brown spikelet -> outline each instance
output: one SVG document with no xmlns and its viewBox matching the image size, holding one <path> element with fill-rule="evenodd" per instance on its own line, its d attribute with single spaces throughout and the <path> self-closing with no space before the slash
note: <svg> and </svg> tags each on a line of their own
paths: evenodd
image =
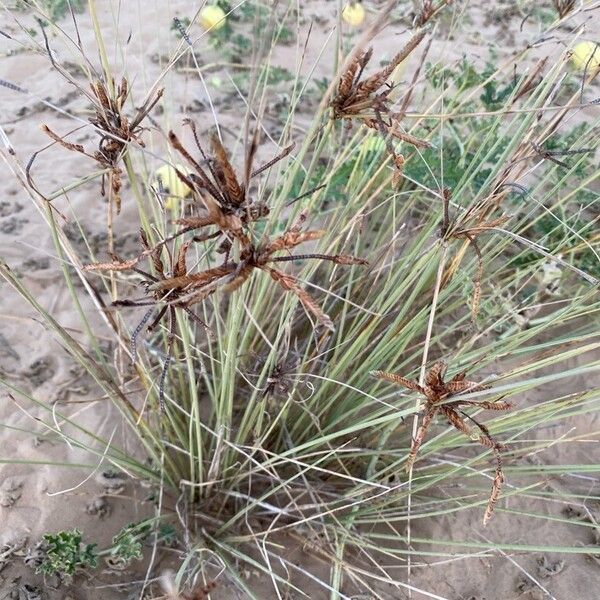
<svg viewBox="0 0 600 600">
<path fill-rule="evenodd" d="M 91 82 L 91 88 L 94 94 L 98 99 L 102 108 L 106 109 L 110 109 L 110 102 L 104 85 L 101 81 Z"/>
<path fill-rule="evenodd" d="M 500 450 L 501 446 L 496 442 L 487 434 L 483 434 L 477 437 L 479 443 L 488 448 L 495 450 Z"/>
<path fill-rule="evenodd" d="M 211 138 L 211 145 L 218 168 L 218 174 L 222 179 L 222 183 L 225 187 L 227 193 L 239 206 L 244 200 L 244 193 L 238 181 L 234 171 L 230 163 L 226 152 L 221 142 L 217 136 L 213 135 Z"/>
<path fill-rule="evenodd" d="M 179 306 L 185 309 L 188 309 L 193 306 L 204 301 L 216 291 L 216 286 L 212 285 L 193 291 L 185 290 L 182 296 L 175 301 L 170 302 L 175 306 Z M 170 298 L 165 297 L 166 301 L 168 302 Z"/>
<path fill-rule="evenodd" d="M 186 259 L 186 255 L 190 245 L 192 242 L 191 240 L 181 245 L 179 251 L 178 256 L 174 271 L 174 276 L 183 276 L 187 274 Z"/>
<path fill-rule="evenodd" d="M 492 484 L 492 488 L 490 496 L 483 519 L 483 525 L 486 526 L 490 520 L 492 516 L 495 506 L 500 495 L 501 489 L 504 482 L 504 477 L 500 464 L 496 470 L 495 476 Z"/>
<path fill-rule="evenodd" d="M 195 283 L 195 279 L 199 279 L 203 281 L 205 277 L 201 277 L 199 273 L 197 276 L 191 274 L 189 275 L 182 275 L 175 277 L 166 278 L 151 284 L 147 288 L 149 292 L 155 292 L 169 290 L 180 290 L 188 287 Z"/>
<path fill-rule="evenodd" d="M 85 148 L 81 145 L 68 142 L 62 138 L 57 134 L 50 129 L 47 125 L 43 124 L 41 126 L 41 130 L 45 133 L 56 142 L 68 150 L 75 151 L 80 153 L 85 154 Z"/>
<path fill-rule="evenodd" d="M 203 173 L 204 171 L 200 165 L 191 155 L 185 148 L 181 142 L 176 134 L 171 130 L 168 135 L 169 142 L 193 167 L 199 171 Z"/>
<path fill-rule="evenodd" d="M 359 61 L 360 70 L 358 74 L 357 79 L 359 79 L 362 74 L 362 72 L 365 68 L 371 59 L 373 54 L 373 47 L 369 47 L 359 58 L 358 63 Z"/>
<path fill-rule="evenodd" d="M 163 265 L 160 259 L 160 244 L 151 248 L 145 232 L 142 228 L 140 231 L 140 236 L 144 250 L 139 256 L 125 260 L 117 260 L 109 262 L 99 263 L 94 263 L 82 266 L 84 271 L 125 271 L 134 267 L 143 259 L 149 256 L 158 255 L 158 261 L 154 263 L 154 267 L 158 273 L 163 270 Z"/>
<path fill-rule="evenodd" d="M 203 217 L 194 217 L 178 219 L 175 220 L 174 223 L 185 227 L 191 229 L 201 228 L 214 223 L 214 219 L 209 216 Z"/>
<path fill-rule="evenodd" d="M 150 245 L 146 231 L 142 228 L 140 228 L 139 235 L 140 235 L 140 239 L 142 246 L 144 249 L 144 251 L 148 252 L 152 250 L 151 246 Z"/>
<path fill-rule="evenodd" d="M 421 30 L 414 34 L 408 41 L 405 45 L 403 49 L 396 55 L 393 61 L 396 67 L 405 60 L 421 42 L 424 38 L 426 34 L 426 30 Z"/>
<path fill-rule="evenodd" d="M 94 263 L 82 266 L 84 271 L 121 271 L 130 269 L 139 263 L 146 254 L 143 254 L 135 258 L 123 261 L 117 261 L 101 263 Z"/>
<path fill-rule="evenodd" d="M 147 286 L 149 291 L 161 291 L 177 289 L 181 290 L 187 288 L 192 289 L 210 282 L 235 272 L 235 265 L 230 263 L 219 267 L 212 268 L 196 273 L 192 273 L 164 279 Z"/>
<path fill-rule="evenodd" d="M 248 280 L 253 270 L 253 267 L 246 267 L 239 271 L 239 273 L 228 283 L 224 285 L 223 290 L 226 292 L 230 293 L 234 291 L 240 287 L 244 282 Z"/>
<path fill-rule="evenodd" d="M 477 405 L 487 410 L 501 411 L 508 410 L 512 408 L 512 403 L 501 401 L 492 402 L 486 401 L 479 401 Z"/>
<path fill-rule="evenodd" d="M 122 172 L 120 168 L 116 167 L 111 169 L 109 176 L 110 178 L 110 184 L 113 196 L 113 200 L 115 207 L 117 215 L 120 214 L 121 208 L 121 178 Z"/>
<path fill-rule="evenodd" d="M 464 381 L 466 377 L 466 371 L 462 371 L 454 376 L 451 381 L 453 382 Z"/>
<path fill-rule="evenodd" d="M 575 0 L 552 0 L 552 4 L 557 12 L 560 19 L 565 17 L 574 10 L 576 4 Z"/>
<path fill-rule="evenodd" d="M 394 167 L 395 167 L 392 179 L 392 185 L 393 189 L 398 189 L 399 185 L 402 180 L 404 172 L 405 159 L 402 154 L 394 154 Z"/>
<path fill-rule="evenodd" d="M 266 247 L 266 252 L 271 253 L 285 249 L 289 249 L 298 245 L 304 242 L 320 239 L 326 233 L 322 230 L 315 230 L 304 232 L 290 230 L 274 240 Z"/>
<path fill-rule="evenodd" d="M 158 274 L 162 275 L 164 271 L 164 266 L 160 257 L 161 253 L 160 246 L 151 247 L 147 238 L 146 232 L 142 229 L 140 229 L 140 237 L 141 241 L 144 251 L 141 256 L 145 256 L 149 255 L 151 257 L 151 261 L 155 270 Z"/>
<path fill-rule="evenodd" d="M 360 64 L 360 56 L 357 55 L 353 61 L 349 65 L 346 71 L 341 76 L 338 88 L 338 94 L 341 100 L 347 98 L 351 91 L 355 76 L 359 68 Z"/>
<path fill-rule="evenodd" d="M 382 371 L 371 371 L 370 374 L 375 378 L 384 380 L 392 382 L 407 388 L 408 389 L 422 393 L 423 393 L 423 389 L 418 383 L 406 378 L 396 374 Z"/>
<path fill-rule="evenodd" d="M 468 393 L 488 389 L 492 386 L 488 386 L 490 385 L 467 380 L 461 380 L 455 381 L 451 380 L 445 384 L 448 391 L 453 395 L 463 393 Z"/>
<path fill-rule="evenodd" d="M 275 269 L 271 268 L 266 268 L 269 274 L 282 288 L 293 293 L 300 301 L 306 310 L 314 315 L 319 323 L 328 329 L 333 331 L 334 327 L 333 323 L 329 316 L 323 311 L 309 293 L 299 286 L 297 280 L 293 277 Z"/>
<path fill-rule="evenodd" d="M 443 378 L 447 369 L 447 365 L 444 361 L 439 361 L 434 364 L 428 371 L 425 376 L 425 384 L 428 386 L 436 386 L 443 385 Z"/>
<path fill-rule="evenodd" d="M 548 61 L 548 56 L 538 61 L 538 62 L 528 77 L 522 82 L 512 98 L 512 102 L 513 104 L 533 90 L 543 81 L 543 75 L 542 73 Z"/>
<path fill-rule="evenodd" d="M 477 256 L 477 266 L 475 275 L 473 281 L 473 289 L 471 305 L 471 319 L 473 323 L 475 323 L 479 312 L 481 297 L 481 290 L 484 266 L 483 268 L 483 257 L 480 249 L 474 237 L 470 234 L 464 234 L 469 240 Z"/>
<path fill-rule="evenodd" d="M 398 65 L 406 59 L 425 37 L 426 32 L 422 29 L 409 39 L 404 48 L 399 52 L 395 56 L 387 66 L 375 74 L 361 82 L 357 90 L 359 93 L 370 94 L 382 86 L 391 75 Z"/>
<path fill-rule="evenodd" d="M 411 470 L 421 445 L 430 426 L 439 409 L 438 407 L 432 407 L 427 410 L 424 416 L 421 424 L 417 431 L 416 435 L 412 442 L 410 451 L 405 468 L 407 472 Z"/>
<path fill-rule="evenodd" d="M 471 429 L 455 411 L 447 405 L 442 405 L 441 409 L 451 425 L 455 427 L 459 431 L 463 433 L 469 437 L 471 437 Z"/>
<path fill-rule="evenodd" d="M 118 109 L 122 108 L 127 98 L 129 92 L 127 79 L 123 76 L 121 82 L 119 89 L 117 100 Z"/>
<path fill-rule="evenodd" d="M 396 127 L 392 127 L 389 131 L 391 135 L 415 147 L 420 148 L 428 148 L 432 145 L 426 140 L 421 139 L 400 130 Z"/>
</svg>

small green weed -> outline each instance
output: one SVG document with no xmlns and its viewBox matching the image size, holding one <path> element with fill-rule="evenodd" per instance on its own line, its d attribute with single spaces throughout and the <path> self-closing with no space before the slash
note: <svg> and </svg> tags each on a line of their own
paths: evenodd
<svg viewBox="0 0 600 600">
<path fill-rule="evenodd" d="M 112 542 L 113 546 L 111 550 L 111 555 L 122 560 L 127 564 L 134 560 L 139 560 L 143 557 L 142 548 L 142 541 L 151 533 L 151 525 L 146 522 L 141 523 L 131 523 L 123 527 L 119 533 L 113 537 Z"/>
<path fill-rule="evenodd" d="M 136 560 L 141 560 L 143 557 L 143 543 L 152 532 L 152 521 L 143 521 L 141 522 L 128 524 L 121 529 L 118 534 L 113 537 L 110 552 L 110 556 L 118 559 L 121 565 L 127 565 Z M 177 540 L 177 535 L 175 530 L 170 524 L 162 523 L 158 529 L 157 541 L 169 546 L 174 545 Z"/>
<path fill-rule="evenodd" d="M 40 0 L 37 4 L 54 22 L 69 14 L 69 4 L 74 12 L 81 12 L 85 5 L 85 0 Z M 19 0 L 16 7 L 22 9 L 35 7 L 36 3 L 29 0 Z"/>
<path fill-rule="evenodd" d="M 454 68 L 437 64 L 428 64 L 426 68 L 427 77 L 435 89 L 446 89 L 452 84 L 457 91 L 453 98 L 458 98 L 459 94 L 482 83 L 496 72 L 497 67 L 491 56 L 482 71 L 478 71 L 472 63 L 464 55 L 459 64 Z M 506 83 L 493 79 L 485 84 L 479 98 L 487 111 L 495 111 L 504 106 L 518 85 L 518 78 L 516 75 L 510 82 Z"/>
<path fill-rule="evenodd" d="M 71 531 L 62 531 L 55 534 L 44 534 L 41 549 L 43 556 L 42 561 L 36 572 L 48 575 L 56 575 L 60 577 L 71 577 L 78 568 L 95 567 L 97 563 L 96 544 L 83 544 L 82 539 L 82 534 L 79 530 L 75 529 Z"/>
</svg>

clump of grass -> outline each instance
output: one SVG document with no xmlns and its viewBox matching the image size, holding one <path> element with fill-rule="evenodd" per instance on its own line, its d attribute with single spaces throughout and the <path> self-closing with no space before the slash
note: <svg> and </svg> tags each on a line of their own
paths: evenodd
<svg viewBox="0 0 600 600">
<path fill-rule="evenodd" d="M 367 265 L 367 261 L 347 255 L 306 254 L 282 256 L 273 256 L 279 252 L 288 251 L 307 241 L 318 239 L 325 233 L 317 230 L 302 232 L 301 227 L 306 218 L 304 214 L 281 235 L 271 240 L 265 240 L 259 245 L 253 244 L 242 228 L 253 215 L 249 207 L 243 207 L 243 192 L 232 171 L 226 171 L 230 178 L 219 181 L 229 198 L 233 199 L 237 214 L 227 213 L 214 202 L 208 202 L 204 196 L 207 213 L 203 218 L 185 220 L 186 231 L 213 224 L 219 228 L 208 238 L 223 237 L 220 247 L 225 254 L 224 262 L 217 266 L 191 273 L 187 265 L 186 258 L 191 242 L 182 244 L 168 276 L 160 256 L 164 240 L 151 249 L 142 230 L 143 255 L 127 261 L 87 265 L 84 269 L 98 271 L 122 271 L 130 269 L 145 276 L 143 284 L 152 295 L 138 300 L 118 300 L 113 303 L 118 306 L 155 306 L 144 315 L 132 338 L 132 354 L 135 363 L 137 336 L 154 312 L 158 313 L 147 328 L 153 331 L 167 313 L 169 321 L 169 340 L 166 357 L 159 384 L 159 400 L 162 412 L 164 408 L 164 386 L 167 369 L 172 359 L 173 346 L 176 336 L 177 308 L 208 330 L 208 326 L 192 312 L 191 308 L 221 289 L 227 292 L 234 292 L 247 281 L 255 270 L 263 270 L 284 290 L 296 295 L 307 312 L 312 314 L 320 325 L 333 329 L 333 322 L 319 307 L 311 295 L 301 288 L 297 279 L 271 266 L 279 262 L 310 259 L 327 260 L 339 265 Z M 149 254 L 157 277 L 136 267 L 140 259 Z M 229 261 L 229 255 L 233 252 L 239 255 L 239 261 Z M 182 178 L 197 190 L 193 180 L 181 174 Z M 218 196 L 222 202 L 225 207 L 225 197 Z"/>
<path fill-rule="evenodd" d="M 69 428 L 56 426 L 56 410 L 4 379 L 15 405 L 33 404 L 45 415 L 44 425 L 57 436 L 155 487 L 156 518 L 151 527 L 126 531 L 114 541 L 124 560 L 136 560 L 149 530 L 158 546 L 159 523 L 182 529 L 185 546 L 172 551 L 180 562 L 170 588 L 187 595 L 225 578 L 250 597 L 259 597 L 242 574 L 245 569 L 259 569 L 280 595 L 300 589 L 287 575 L 297 565 L 280 551 L 280 535 L 308 548 L 328 565 L 328 576 L 307 572 L 305 578 L 330 594 L 372 593 L 382 581 L 398 592 L 414 588 L 396 569 L 414 556 L 444 555 L 443 541 L 416 536 L 421 522 L 459 511 L 489 520 L 491 543 L 452 539 L 466 557 L 482 550 L 529 550 L 533 544 L 511 544 L 495 536 L 494 524 L 524 511 L 535 524 L 553 509 L 553 498 L 537 486 L 566 467 L 549 463 L 530 469 L 525 459 L 545 451 L 551 441 L 531 438 L 531 432 L 590 413 L 598 406 L 598 390 L 551 391 L 539 402 L 528 405 L 521 398 L 542 384 L 573 380 L 598 368 L 591 355 L 600 345 L 590 321 L 599 318 L 598 277 L 561 248 L 584 247 L 595 256 L 599 242 L 585 226 L 569 221 L 572 173 L 581 166 L 579 189 L 589 187 L 598 176 L 583 153 L 569 156 L 575 162 L 568 170 L 532 151 L 531 140 L 540 147 L 579 105 L 579 89 L 559 106 L 549 104 L 561 87 L 563 63 L 544 64 L 533 80 L 526 72 L 511 87 L 486 95 L 490 81 L 503 82 L 526 51 L 482 77 L 468 73 L 452 87 L 430 88 L 426 78 L 409 86 L 424 85 L 417 110 L 389 95 L 388 78 L 403 54 L 374 75 L 364 76 L 369 56 L 364 50 L 395 4 L 389 1 L 370 31 L 331 78 L 308 128 L 299 128 L 299 114 L 306 89 L 296 78 L 284 127 L 267 164 L 253 171 L 262 107 L 268 90 L 260 73 L 271 66 L 264 54 L 254 64 L 240 136 L 209 137 L 189 123 L 197 146 L 191 151 L 173 131 L 161 138 L 165 154 L 170 146 L 188 163 L 189 171 L 176 167 L 177 177 L 192 191 L 173 216 L 147 187 L 147 162 L 156 158 L 147 148 L 110 130 L 106 139 L 122 138 L 118 157 L 127 156 L 125 174 L 137 199 L 143 250 L 133 257 L 99 257 L 72 247 L 45 198 L 59 204 L 61 193 L 43 194 L 31 186 L 24 188 L 46 219 L 64 268 L 63 274 L 87 338 L 78 339 L 52 315 L 4 262 L 0 274 L 23 297 L 118 409 L 140 448 L 135 456 L 77 423 L 76 415 L 58 415 Z M 561 268 L 565 283 L 560 300 L 526 292 L 549 259 Z M 562 235 L 560 244 L 550 246 L 532 233 L 544 214 L 552 214 Z M 115 361 L 99 350 L 98 332 L 115 340 Z M 547 552 L 592 553 L 588 547 L 545 545 Z M 134 360 L 137 392 L 122 384 L 132 376 L 124 356 Z M 91 302 L 84 306 L 72 273 L 83 282 Z M 183 38 L 168 67 L 193 47 Z M 592 122 L 584 133 L 586 146 L 597 147 Z M 429 21 L 448 3 L 427 3 Z M 479 409 L 501 409 L 498 416 L 483 422 Z M 414 50 L 424 34 L 414 32 L 407 47 Z M 459 375 L 444 381 L 444 361 Z M 532 514 L 527 505 L 533 498 L 545 508 Z M 588 472 L 594 465 L 570 465 L 569 470 Z M 365 124 L 349 132 L 340 120 Z M 399 145 L 403 150 L 403 173 L 398 177 Z M 391 565 L 372 574 L 364 565 Z M 144 327 L 150 330 L 144 344 L 136 343 Z M 303 255 L 293 250 L 302 243 L 312 244 Z M 400 381 L 408 395 L 386 385 Z M 538 310 L 526 324 L 517 316 Z M 117 307 L 144 311 L 130 317 Z M 399 114 L 406 129 L 395 136 Z M 84 180 L 62 186 L 72 193 Z M 560 443 L 579 441 L 568 432 Z M 236 145 L 244 166 L 236 169 Z M 102 31 L 95 32 L 102 58 Z M 442 414 L 451 426 L 437 428 Z"/>
</svg>

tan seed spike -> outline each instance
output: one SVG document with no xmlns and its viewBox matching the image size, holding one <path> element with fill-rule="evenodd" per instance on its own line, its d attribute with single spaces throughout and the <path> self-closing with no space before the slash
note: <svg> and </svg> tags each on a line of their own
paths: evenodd
<svg viewBox="0 0 600 600">
<path fill-rule="evenodd" d="M 376 378 L 385 380 L 401 385 L 406 388 L 415 391 L 423 393 L 422 387 L 417 383 L 409 379 L 396 374 L 382 371 L 371 371 L 370 374 Z"/>
<path fill-rule="evenodd" d="M 423 29 L 409 39 L 405 46 L 392 60 L 385 68 L 363 81 L 358 87 L 359 93 L 371 93 L 383 85 L 399 64 L 405 60 L 419 44 L 427 34 Z"/>
<path fill-rule="evenodd" d="M 504 477 L 502 472 L 498 467 L 492 486 L 492 490 L 485 513 L 483 519 L 483 525 L 486 526 L 489 522 L 492 516 L 495 506 L 500 495 L 501 489 L 504 482 Z"/>
<path fill-rule="evenodd" d="M 219 170 L 219 174 L 223 176 L 223 182 L 230 197 L 235 200 L 239 205 L 244 201 L 244 193 L 238 181 L 234 171 L 230 163 L 226 152 L 221 142 L 217 136 L 214 134 L 211 138 L 211 145 L 217 165 Z"/>
<path fill-rule="evenodd" d="M 319 323 L 331 331 L 335 329 L 332 321 L 328 315 L 323 311 L 309 293 L 299 286 L 296 279 L 292 277 L 269 267 L 268 271 L 272 278 L 284 289 L 291 292 L 296 295 L 306 310 L 314 315 Z"/>
</svg>

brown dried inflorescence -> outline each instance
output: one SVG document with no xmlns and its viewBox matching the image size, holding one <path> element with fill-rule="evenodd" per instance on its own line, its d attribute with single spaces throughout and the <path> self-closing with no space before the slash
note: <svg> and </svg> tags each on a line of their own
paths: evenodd
<svg viewBox="0 0 600 600">
<path fill-rule="evenodd" d="M 411 469 L 420 447 L 433 420 L 439 413 L 443 414 L 453 427 L 493 451 L 495 455 L 497 465 L 491 493 L 483 520 L 485 526 L 491 517 L 495 504 L 499 496 L 504 479 L 500 451 L 505 448 L 491 436 L 488 428 L 462 411 L 462 407 L 472 406 L 489 410 L 501 411 L 510 409 L 512 405 L 500 399 L 494 402 L 468 400 L 460 397 L 465 394 L 490 388 L 489 385 L 467 380 L 464 372 L 458 374 L 448 381 L 444 381 L 447 365 L 443 362 L 436 362 L 425 375 L 423 386 L 417 382 L 393 373 L 373 370 L 372 375 L 379 379 L 386 380 L 422 394 L 425 398 L 423 420 L 412 443 L 406 466 L 407 472 Z M 480 434 L 474 434 L 466 419 L 474 423 L 479 428 Z M 456 400 L 451 399 L 458 396 Z"/>
<path fill-rule="evenodd" d="M 388 65 L 368 77 L 363 77 L 366 68 L 373 55 L 372 48 L 360 53 L 350 62 L 340 78 L 337 90 L 330 104 L 334 119 L 357 120 L 368 127 L 376 130 L 384 136 L 388 152 L 393 157 L 396 168 L 400 171 L 404 163 L 402 155 L 397 154 L 390 140 L 395 138 L 417 147 L 430 147 L 429 143 L 399 129 L 399 116 L 391 111 L 389 97 L 394 87 L 388 80 L 396 68 L 406 59 L 425 37 L 425 31 L 420 31 L 412 37 L 401 51 L 397 53 Z"/>
<path fill-rule="evenodd" d="M 341 75 L 336 94 L 331 101 L 334 119 L 361 119 L 369 128 L 378 129 L 377 121 L 377 114 L 390 115 L 389 96 L 394 87 L 387 81 L 399 64 L 407 58 L 410 54 L 421 42 L 425 36 L 425 31 L 420 31 L 413 36 L 402 50 L 384 67 L 369 77 L 363 78 L 364 71 L 373 56 L 373 49 L 371 48 L 364 52 L 359 52 Z M 402 134 L 391 130 L 389 125 L 391 134 L 403 139 Z M 429 145 L 425 141 L 419 140 L 416 144 Z"/>
<path fill-rule="evenodd" d="M 70 143 L 53 131 L 46 125 L 42 126 L 43 131 L 57 143 L 69 150 L 78 152 L 95 160 L 107 171 L 111 193 L 111 199 L 118 215 L 121 207 L 121 180 L 122 174 L 121 163 L 129 143 L 134 142 L 143 147 L 144 143 L 140 136 L 143 130 L 142 122 L 160 99 L 163 92 L 162 88 L 147 99 L 145 103 L 130 120 L 124 113 L 124 106 L 129 94 L 129 87 L 126 79 L 122 78 L 121 83 L 117 86 L 113 80 L 110 86 L 100 80 L 91 84 L 93 96 L 95 114 L 90 120 L 100 136 L 97 150 L 92 153 L 87 152 L 82 145 Z M 103 174 L 101 193 L 105 196 L 105 178 Z"/>
<path fill-rule="evenodd" d="M 151 247 L 143 229 L 140 233 L 143 251 L 139 256 L 126 261 L 118 260 L 111 262 L 91 264 L 83 267 L 87 271 L 120 271 L 131 270 L 143 276 L 142 284 L 149 294 L 145 297 L 134 300 L 118 300 L 113 303 L 114 306 L 147 306 L 151 307 L 146 313 L 132 335 L 131 342 L 133 363 L 136 359 L 137 338 L 152 316 L 156 312 L 155 317 L 147 327 L 148 332 L 154 330 L 164 317 L 168 315 L 168 330 L 167 353 L 159 381 L 159 399 L 162 412 L 164 400 L 164 385 L 166 376 L 171 359 L 176 330 L 176 309 L 182 310 L 197 323 L 208 331 L 208 327 L 189 307 L 194 303 L 183 297 L 186 291 L 164 283 L 187 276 L 187 270 L 186 258 L 191 241 L 185 243 L 180 246 L 176 259 L 171 262 L 171 268 L 169 274 L 166 270 L 161 255 L 165 244 L 161 244 Z M 155 274 L 140 269 L 136 265 L 145 257 L 149 257 Z M 207 273 L 205 277 L 209 278 L 211 274 Z"/>
<path fill-rule="evenodd" d="M 439 2 L 435 2 L 435 0 L 423 0 L 419 11 L 415 16 L 413 23 L 413 26 L 420 27 L 424 26 L 429 21 L 441 10 L 446 6 L 452 4 L 453 0 L 439 0 Z"/>
<path fill-rule="evenodd" d="M 475 324 L 480 307 L 482 281 L 484 270 L 483 254 L 477 241 L 478 236 L 497 227 L 499 227 L 507 221 L 509 217 L 505 215 L 494 219 L 489 219 L 488 215 L 494 204 L 487 201 L 473 206 L 452 222 L 450 218 L 450 204 L 452 193 L 449 188 L 444 188 L 442 192 L 443 208 L 443 217 L 440 234 L 443 239 L 449 240 L 453 238 L 467 240 L 477 256 L 477 266 L 473 282 L 473 290 L 471 306 L 471 321 Z M 444 283 L 447 283 L 460 262 L 460 256 L 445 277 Z"/>
<path fill-rule="evenodd" d="M 161 256 L 165 241 L 151 248 L 143 231 L 142 234 L 143 253 L 132 259 L 87 265 L 84 269 L 88 271 L 118 271 L 131 270 L 142 275 L 147 296 L 134 300 L 122 300 L 115 302 L 115 306 L 152 306 L 136 329 L 132 337 L 132 353 L 135 361 L 136 339 L 154 311 L 159 311 L 147 329 L 152 330 L 166 314 L 169 318 L 169 336 L 167 357 L 160 380 L 159 395 L 162 407 L 164 382 L 171 357 L 173 341 L 175 336 L 176 310 L 182 310 L 203 326 L 208 327 L 192 312 L 191 307 L 203 301 L 218 290 L 232 292 L 245 283 L 256 269 L 266 272 L 282 289 L 295 295 L 308 313 L 312 314 L 320 325 L 333 330 L 332 321 L 310 294 L 303 289 L 297 278 L 274 267 L 278 263 L 290 261 L 312 259 L 329 261 L 342 265 L 367 265 L 367 261 L 347 255 L 308 254 L 276 256 L 279 252 L 289 251 L 304 242 L 318 239 L 325 233 L 320 230 L 300 231 L 307 216 L 302 212 L 298 220 L 281 235 L 272 239 L 267 239 L 258 245 L 250 242 L 245 234 L 235 237 L 240 245 L 239 260 L 233 261 L 226 258 L 221 265 L 197 271 L 189 271 L 186 262 L 186 256 L 193 239 L 181 245 L 168 274 L 165 269 Z M 153 266 L 154 275 L 140 269 L 136 266 L 144 257 L 149 257 Z"/>
<path fill-rule="evenodd" d="M 186 122 L 192 130 L 196 144 L 201 156 L 202 163 L 195 159 L 186 149 L 172 130 L 169 134 L 170 143 L 183 156 L 194 170 L 187 174 L 177 170 L 177 175 L 194 193 L 201 206 L 200 214 L 177 220 L 176 223 L 184 227 L 174 235 L 180 235 L 186 232 L 213 225 L 217 227 L 218 231 L 201 239 L 223 235 L 221 249 L 228 253 L 234 239 L 247 243 L 243 229 L 251 223 L 269 214 L 269 209 L 264 203 L 256 202 L 248 192 L 249 181 L 271 167 L 290 153 L 294 149 L 294 144 L 287 146 L 274 158 L 254 171 L 252 165 L 257 143 L 256 135 L 246 155 L 245 171 L 243 181 L 236 173 L 220 140 L 215 134 L 210 139 L 212 153 L 209 157 L 202 148 L 194 122 L 186 118 Z"/>
<path fill-rule="evenodd" d="M 565 17 L 574 10 L 575 6 L 575 0 L 553 0 L 553 5 L 558 14 L 561 19 Z"/>
</svg>

